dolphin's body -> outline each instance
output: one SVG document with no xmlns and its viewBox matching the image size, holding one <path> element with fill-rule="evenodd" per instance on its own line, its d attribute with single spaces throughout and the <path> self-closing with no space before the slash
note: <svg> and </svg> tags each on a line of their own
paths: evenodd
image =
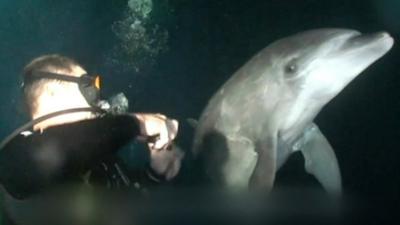
<svg viewBox="0 0 400 225">
<path fill-rule="evenodd" d="M 386 53 L 393 46 L 393 40 L 388 33 L 383 32 L 365 35 L 353 30 L 343 29 L 320 29 L 303 32 L 275 42 L 257 54 L 230 78 L 211 99 L 201 116 L 196 129 L 193 150 L 195 156 L 201 162 L 207 175 L 215 182 L 231 189 L 253 188 L 271 190 L 276 172 L 293 152 L 301 150 L 304 156 L 306 170 L 315 176 L 330 193 L 341 193 L 341 179 L 339 167 L 333 149 L 313 121 L 324 105 L 339 93 L 344 87 L 367 67 Z"/>
</svg>

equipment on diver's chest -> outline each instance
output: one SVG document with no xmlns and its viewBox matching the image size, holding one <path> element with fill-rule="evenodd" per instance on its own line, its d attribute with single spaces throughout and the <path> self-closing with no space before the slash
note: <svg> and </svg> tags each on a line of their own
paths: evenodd
<svg viewBox="0 0 400 225">
<path fill-rule="evenodd" d="M 88 104 L 95 107 L 100 98 L 100 94 L 101 82 L 99 75 L 90 76 L 92 75 L 84 74 L 79 77 L 63 74 L 52 73 L 50 72 L 36 71 L 29 75 L 25 77 L 25 82 L 33 82 L 34 80 L 45 79 L 54 79 L 69 82 L 73 82 L 78 84 L 80 91 L 88 103 Z"/>
</svg>

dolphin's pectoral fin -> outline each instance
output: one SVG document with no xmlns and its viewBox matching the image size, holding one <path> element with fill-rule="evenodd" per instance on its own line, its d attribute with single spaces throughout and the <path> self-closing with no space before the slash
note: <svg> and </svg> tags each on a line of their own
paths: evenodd
<svg viewBox="0 0 400 225">
<path fill-rule="evenodd" d="M 257 162 L 257 153 L 255 152 L 254 145 L 252 141 L 244 137 L 233 136 L 228 136 L 226 140 L 226 144 L 229 150 L 229 153 L 225 161 L 222 166 L 223 183 L 229 187 L 233 190 L 244 190 L 248 188 L 249 180 Z"/>
<path fill-rule="evenodd" d="M 302 152 L 305 159 L 305 168 L 308 173 L 313 174 L 316 178 L 329 193 L 337 195 L 341 193 L 341 176 L 340 171 L 336 157 L 334 152 L 331 146 L 327 140 L 316 125 L 312 123 L 312 126 L 305 131 L 302 139 L 303 145 L 299 146 Z"/>
<path fill-rule="evenodd" d="M 249 185 L 251 189 L 260 190 L 267 190 L 268 192 L 272 189 L 275 178 L 276 170 L 277 145 L 277 137 L 272 136 L 260 142 L 256 143 L 255 149 L 258 154 L 258 160 L 253 173 L 250 179 L 250 183 Z"/>
</svg>

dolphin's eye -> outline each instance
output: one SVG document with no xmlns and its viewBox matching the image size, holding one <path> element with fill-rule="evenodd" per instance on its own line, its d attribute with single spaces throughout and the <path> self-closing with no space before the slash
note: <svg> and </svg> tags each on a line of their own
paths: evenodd
<svg viewBox="0 0 400 225">
<path fill-rule="evenodd" d="M 285 73 L 288 74 L 295 74 L 297 71 L 297 65 L 292 63 L 291 63 L 287 65 L 286 65 L 285 69 Z"/>
</svg>

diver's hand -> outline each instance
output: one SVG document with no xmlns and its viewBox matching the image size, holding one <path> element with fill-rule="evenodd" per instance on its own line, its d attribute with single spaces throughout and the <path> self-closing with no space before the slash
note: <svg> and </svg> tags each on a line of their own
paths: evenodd
<svg viewBox="0 0 400 225">
<path fill-rule="evenodd" d="M 141 135 L 138 139 L 143 140 L 148 142 L 148 146 L 150 150 L 161 150 L 166 149 L 170 146 L 177 135 L 179 125 L 178 121 L 174 119 L 170 119 L 165 116 L 161 114 L 155 114 L 137 113 L 133 115 L 138 119 L 140 125 Z"/>
</svg>

